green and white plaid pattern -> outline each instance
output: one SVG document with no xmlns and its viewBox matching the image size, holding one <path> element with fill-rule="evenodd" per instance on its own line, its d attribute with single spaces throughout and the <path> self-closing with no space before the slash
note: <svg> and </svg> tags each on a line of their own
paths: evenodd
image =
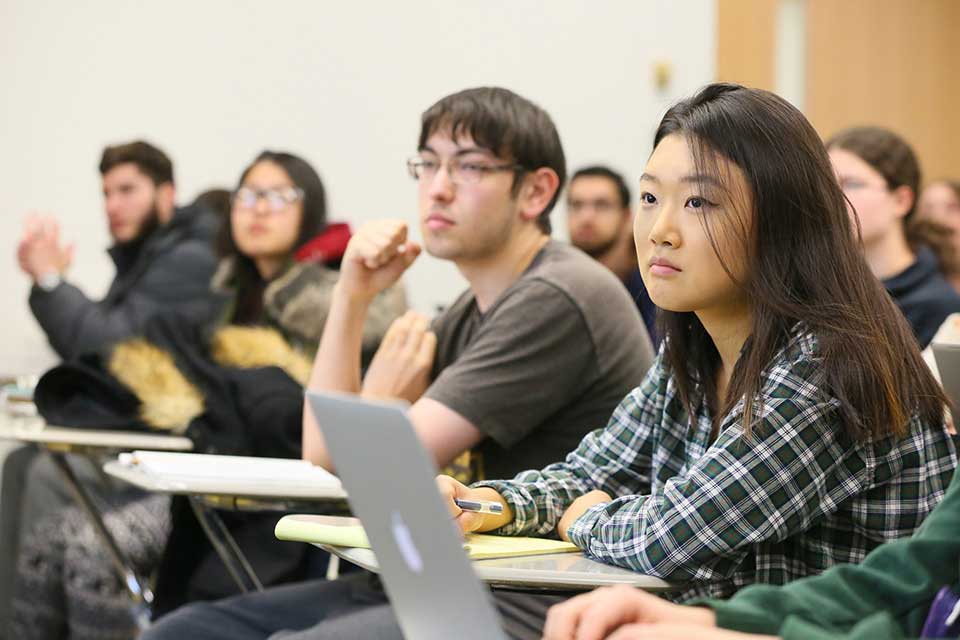
<svg viewBox="0 0 960 640">
<path fill-rule="evenodd" d="M 742 401 L 723 419 L 717 439 L 710 443 L 711 419 L 704 397 L 697 398 L 696 426 L 692 430 L 673 381 L 666 373 L 660 356 L 641 385 L 620 403 L 606 427 L 588 434 L 566 460 L 537 471 L 523 471 L 510 481 L 483 481 L 473 486 L 491 486 L 503 495 L 517 515 L 499 534 L 553 536 L 560 517 L 577 497 L 598 488 L 615 499 L 590 509 L 569 528 L 570 539 L 595 559 L 687 585 L 674 599 L 682 601 L 695 597 L 727 597 L 751 583 L 782 584 L 841 563 L 857 563 L 882 542 L 910 535 L 943 496 L 957 462 L 954 445 L 942 425 L 924 426 L 914 417 L 909 434 L 899 441 L 891 437 L 856 445 L 844 436 L 837 401 L 823 388 L 824 376 L 818 365 L 815 339 L 798 324 L 791 339 L 767 370 L 751 437 L 745 437 L 742 427 Z"/>
</svg>

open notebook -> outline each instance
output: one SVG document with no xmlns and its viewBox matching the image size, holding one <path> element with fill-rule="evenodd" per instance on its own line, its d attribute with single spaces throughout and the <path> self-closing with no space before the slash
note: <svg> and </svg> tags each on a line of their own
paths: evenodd
<svg viewBox="0 0 960 640">
<path fill-rule="evenodd" d="M 329 524 L 323 516 L 301 515 L 289 515 L 280 519 L 275 530 L 277 539 L 347 547 L 367 548 L 371 546 L 362 525 L 343 525 Z M 464 547 L 471 559 L 480 559 L 576 552 L 580 549 L 571 543 L 543 538 L 502 536 L 478 534 L 470 534 L 465 537 Z"/>
<path fill-rule="evenodd" d="M 320 487 L 341 488 L 339 479 L 324 469 L 304 460 L 169 452 L 145 451 L 136 451 L 119 455 L 118 462 L 141 472 L 169 479 L 217 480 L 226 482 L 239 481 L 261 485 L 277 484 L 288 485 L 292 483 Z"/>
</svg>

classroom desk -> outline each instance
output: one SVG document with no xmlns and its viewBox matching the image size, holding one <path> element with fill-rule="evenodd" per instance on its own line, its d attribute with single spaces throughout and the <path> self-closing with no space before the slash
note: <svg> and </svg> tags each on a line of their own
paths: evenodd
<svg viewBox="0 0 960 640">
<path fill-rule="evenodd" d="M 302 511 L 332 513 L 348 512 L 345 492 L 341 487 L 315 486 L 299 481 L 291 481 L 278 478 L 276 482 L 257 482 L 227 478 L 215 478 L 180 475 L 159 476 L 112 460 L 103 465 L 106 474 L 151 492 L 186 496 L 205 533 L 233 579 L 242 592 L 263 590 L 262 583 L 218 514 L 219 509 L 242 511 Z"/>
<path fill-rule="evenodd" d="M 677 590 L 676 586 L 661 579 L 599 562 L 586 557 L 582 552 L 476 560 L 472 563 L 478 577 L 492 587 L 515 590 L 528 590 L 558 592 L 585 591 L 601 586 L 628 585 L 652 592 Z M 377 574 L 379 568 L 375 556 L 371 549 L 343 547 L 318 544 L 318 546 L 343 559 Z M 347 525 L 360 523 L 357 519 L 329 516 L 327 524 Z"/>
<path fill-rule="evenodd" d="M 190 451 L 193 443 L 185 437 L 118 431 L 76 429 L 44 425 L 42 419 L 13 416 L 3 411 L 0 415 L 0 439 L 14 440 L 35 445 L 50 455 L 55 466 L 61 473 L 80 508 L 86 513 L 97 535 L 107 548 L 108 554 L 136 606 L 135 617 L 143 628 L 149 623 L 150 607 L 153 601 L 153 594 L 146 581 L 137 575 L 132 564 L 104 524 L 103 515 L 88 491 L 78 479 L 66 458 L 68 453 L 85 456 L 93 462 L 112 452 L 139 449 L 178 451 Z"/>
<path fill-rule="evenodd" d="M 27 443 L 35 443 L 52 452 L 66 452 L 86 454 L 104 454 L 111 451 L 149 450 L 186 452 L 192 450 L 192 441 L 185 437 L 120 431 L 76 429 L 52 426 L 42 426 L 38 428 L 15 428 L 11 430 L 0 430 L 0 437 L 14 439 Z"/>
</svg>

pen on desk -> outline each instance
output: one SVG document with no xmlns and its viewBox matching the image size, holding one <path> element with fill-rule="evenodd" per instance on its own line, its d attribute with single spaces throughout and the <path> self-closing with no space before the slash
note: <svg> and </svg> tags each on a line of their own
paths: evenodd
<svg viewBox="0 0 960 640">
<path fill-rule="evenodd" d="M 454 503 L 463 511 L 467 511 L 499 515 L 503 513 L 503 506 L 497 502 L 489 501 L 472 500 L 454 499 Z"/>
</svg>

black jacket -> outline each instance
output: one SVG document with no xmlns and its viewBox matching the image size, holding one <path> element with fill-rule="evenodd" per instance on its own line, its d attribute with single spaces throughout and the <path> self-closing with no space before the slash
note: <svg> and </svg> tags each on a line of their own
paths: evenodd
<svg viewBox="0 0 960 640">
<path fill-rule="evenodd" d="M 195 452 L 300 458 L 303 388 L 280 368 L 270 366 L 245 369 L 219 365 L 209 357 L 205 328 L 190 323 L 175 313 L 158 313 L 146 325 L 143 336 L 172 356 L 178 367 L 203 394 L 205 411 L 190 422 L 186 434 L 193 442 Z M 89 353 L 58 366 L 45 374 L 37 385 L 35 401 L 46 422 L 76 428 L 114 428 L 126 430 L 147 430 L 140 418 L 140 400 L 110 374 L 102 354 Z M 237 590 L 219 557 L 215 554 L 185 497 L 174 497 L 172 507 L 172 530 L 158 567 L 153 614 L 159 616 L 193 600 L 217 599 L 237 594 Z M 275 513 L 244 513 L 223 512 L 220 516 L 265 586 L 308 578 L 310 545 L 284 543 L 274 540 L 273 531 L 279 516 Z"/>
<path fill-rule="evenodd" d="M 74 285 L 64 282 L 49 293 L 33 286 L 29 299 L 31 310 L 46 334 L 54 350 L 64 359 L 102 350 L 116 342 L 141 332 L 149 318 L 158 311 L 174 309 L 186 317 L 205 324 L 219 306 L 208 285 L 217 264 L 212 244 L 220 223 L 217 214 L 191 206 L 177 209 L 171 221 L 151 234 L 137 250 L 131 251 L 114 247 L 109 252 L 117 268 L 117 274 L 103 300 L 93 301 Z"/>
<path fill-rule="evenodd" d="M 960 295 L 953 288 L 940 271 L 936 258 L 931 250 L 922 246 L 916 255 L 916 261 L 904 271 L 883 281 L 884 286 L 905 315 L 917 338 L 922 350 L 930 343 L 940 326 L 951 313 L 960 312 Z"/>
</svg>

